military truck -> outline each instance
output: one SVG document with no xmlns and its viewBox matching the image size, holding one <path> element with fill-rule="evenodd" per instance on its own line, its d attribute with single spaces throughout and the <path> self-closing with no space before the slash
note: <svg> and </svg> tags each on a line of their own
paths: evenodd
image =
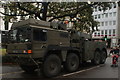
<svg viewBox="0 0 120 80">
<path fill-rule="evenodd" d="M 100 64 L 104 64 L 106 60 L 107 56 L 106 46 L 105 42 L 101 42 L 93 41 L 90 36 L 84 33 L 79 32 L 75 30 L 70 29 L 68 30 L 65 28 L 63 24 L 53 23 L 42 21 L 37 20 L 33 19 L 30 19 L 26 20 L 14 23 L 13 24 L 10 31 L 9 32 L 9 41 L 7 47 L 7 55 L 14 59 L 25 72 L 32 72 L 36 70 L 34 69 L 40 68 L 40 71 L 47 77 L 52 77 L 56 76 L 60 73 L 61 69 L 61 68 L 65 68 L 65 70 L 69 72 L 73 72 L 77 70 L 82 64 L 83 63 L 89 60 L 90 61 L 96 65 Z"/>
</svg>

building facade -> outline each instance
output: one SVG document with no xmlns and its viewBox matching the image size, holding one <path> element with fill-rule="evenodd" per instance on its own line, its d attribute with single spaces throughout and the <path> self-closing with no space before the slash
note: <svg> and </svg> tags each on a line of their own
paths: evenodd
<svg viewBox="0 0 120 80">
<path fill-rule="evenodd" d="M 4 20 L 3 22 L 4 14 L 3 16 L 0 12 L 0 30 L 4 30 Z M 4 9 L 1 3 L 0 6 L 0 11 L 3 12 L 4 12 Z"/>
<path fill-rule="evenodd" d="M 106 36 L 107 40 L 106 39 L 107 43 L 108 47 L 112 47 L 117 45 L 119 42 L 118 43 L 119 38 L 118 34 L 120 33 L 118 29 L 118 23 L 119 25 L 118 20 L 118 18 L 119 14 L 118 16 L 119 9 L 118 11 L 119 8 L 117 3 L 111 3 L 112 7 L 108 9 L 105 11 L 102 10 L 101 12 L 98 7 L 95 8 L 93 14 L 95 20 L 99 22 L 98 29 L 98 31 L 95 31 L 92 35 L 93 38 L 96 39 L 104 39 Z"/>
<path fill-rule="evenodd" d="M 2 32 L 1 30 L 3 30 L 4 23 L 3 18 L 3 16 L 0 12 L 0 46 L 1 48 L 1 44 L 2 38 L 1 40 Z M 4 9 L 2 8 L 2 4 L 0 4 L 0 11 L 2 11 L 3 13 Z"/>
<path fill-rule="evenodd" d="M 8 32 L 8 30 L 5 30 L 5 23 L 4 25 L 5 21 L 2 19 L 4 19 L 4 15 L 3 15 L 0 13 L 0 47 L 1 47 L 1 43 L 5 43 L 6 41 L 6 32 Z M 0 3 L 0 11 L 1 12 L 5 13 L 4 12 L 4 8 L 2 3 Z M 11 26 L 11 23 L 8 24 Z M 10 30 L 10 27 L 9 28 Z"/>
</svg>

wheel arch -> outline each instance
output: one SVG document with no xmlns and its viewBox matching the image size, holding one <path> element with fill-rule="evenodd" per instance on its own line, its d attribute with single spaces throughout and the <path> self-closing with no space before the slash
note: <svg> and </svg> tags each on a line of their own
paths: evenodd
<svg viewBox="0 0 120 80">
<path fill-rule="evenodd" d="M 107 57 L 107 51 L 104 47 L 102 50 L 103 51 L 106 53 L 106 59 Z"/>
<path fill-rule="evenodd" d="M 80 60 L 81 58 L 81 54 L 80 56 L 79 51 L 75 50 L 50 50 L 48 51 L 47 51 L 44 57 L 45 60 L 46 58 L 46 57 L 52 54 L 56 54 L 61 60 L 63 62 L 67 61 L 66 60 L 67 55 L 69 55 L 69 53 L 75 53 L 79 58 Z"/>
<path fill-rule="evenodd" d="M 100 48 L 96 48 L 94 52 L 94 55 L 96 51 L 97 51 L 101 52 Z"/>
<path fill-rule="evenodd" d="M 101 52 L 100 48 L 96 48 L 94 51 L 93 58 L 95 57 L 96 52 L 102 53 Z"/>
<path fill-rule="evenodd" d="M 100 63 L 100 52 L 101 52 L 100 48 L 96 48 L 94 51 L 93 59 L 91 61 L 93 64 L 98 65 Z M 98 52 L 99 54 L 97 54 Z M 97 56 L 96 57 L 96 55 L 97 55 Z M 98 55 L 99 55 L 99 56 L 98 57 Z"/>
<path fill-rule="evenodd" d="M 52 54 L 55 54 L 56 55 L 62 60 L 61 50 L 49 50 L 49 52 L 48 50 L 44 56 L 44 59 L 46 59 L 46 57 Z"/>
<path fill-rule="evenodd" d="M 78 56 L 80 61 L 81 61 L 81 56 L 83 55 L 80 55 L 80 52 L 76 50 L 69 50 L 68 49 L 67 54 L 66 56 L 70 54 L 70 53 L 74 53 Z"/>
</svg>

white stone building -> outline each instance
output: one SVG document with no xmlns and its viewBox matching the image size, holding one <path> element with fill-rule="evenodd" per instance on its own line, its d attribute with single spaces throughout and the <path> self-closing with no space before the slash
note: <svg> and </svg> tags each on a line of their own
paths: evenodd
<svg viewBox="0 0 120 80">
<path fill-rule="evenodd" d="M 0 44 L 1 42 L 1 30 L 3 30 L 4 23 L 3 18 L 3 16 L 0 12 Z M 1 3 L 0 5 L 0 11 L 4 11 L 4 8 L 3 10 Z"/>
<path fill-rule="evenodd" d="M 112 47 L 117 45 L 118 43 L 118 31 L 119 33 L 118 26 L 118 15 L 119 17 L 118 12 L 119 11 L 118 8 L 119 8 L 117 3 L 113 3 L 110 5 L 112 5 L 111 9 L 107 9 L 106 11 L 100 11 L 99 12 L 98 7 L 94 9 L 93 15 L 95 20 L 99 22 L 99 26 L 98 27 L 99 31 L 95 31 L 92 36 L 94 39 L 103 39 L 105 36 L 106 34 L 107 38 L 107 42 L 109 47 Z"/>
<path fill-rule="evenodd" d="M 4 24 L 3 17 L 5 16 L 0 13 L 0 30 L 4 30 Z M 4 7 L 3 9 L 2 4 L 0 4 L 0 12 L 4 12 Z"/>
<path fill-rule="evenodd" d="M 3 19 L 4 17 L 5 16 L 0 13 L 0 43 L 1 45 L 2 37 L 3 36 L 4 36 L 6 31 L 7 31 L 9 30 L 5 30 L 4 20 Z M 0 3 L 0 12 L 3 12 L 4 14 L 4 9 L 2 5 L 2 3 Z M 9 26 L 11 26 L 11 23 L 9 23 Z M 10 30 L 10 27 L 9 28 Z"/>
</svg>

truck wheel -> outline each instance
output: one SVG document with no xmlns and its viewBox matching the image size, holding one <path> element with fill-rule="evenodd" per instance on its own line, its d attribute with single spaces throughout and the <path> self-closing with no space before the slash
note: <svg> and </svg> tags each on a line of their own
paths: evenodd
<svg viewBox="0 0 120 80">
<path fill-rule="evenodd" d="M 104 64 L 106 60 L 106 52 L 104 51 L 102 51 L 100 62 L 102 64 Z"/>
<path fill-rule="evenodd" d="M 43 68 L 42 66 L 43 69 L 42 69 L 44 76 L 49 77 L 53 77 L 59 74 L 61 70 L 61 62 L 60 58 L 56 55 L 54 54 L 52 54 L 47 57 L 46 58 L 46 59 L 43 64 Z"/>
<path fill-rule="evenodd" d="M 20 65 L 21 69 L 28 73 L 30 73 L 34 72 L 35 68 L 36 69 L 38 68 L 35 66 L 30 66 L 24 65 Z"/>
<path fill-rule="evenodd" d="M 91 60 L 92 63 L 96 65 L 98 65 L 100 62 L 100 55 L 99 51 L 95 51 L 94 55 L 94 59 Z"/>
<path fill-rule="evenodd" d="M 64 65 L 65 70 L 69 71 L 67 72 L 72 72 L 77 70 L 79 66 L 79 58 L 75 53 L 72 53 L 68 54 L 68 55 L 66 59 L 66 61 Z"/>
</svg>

